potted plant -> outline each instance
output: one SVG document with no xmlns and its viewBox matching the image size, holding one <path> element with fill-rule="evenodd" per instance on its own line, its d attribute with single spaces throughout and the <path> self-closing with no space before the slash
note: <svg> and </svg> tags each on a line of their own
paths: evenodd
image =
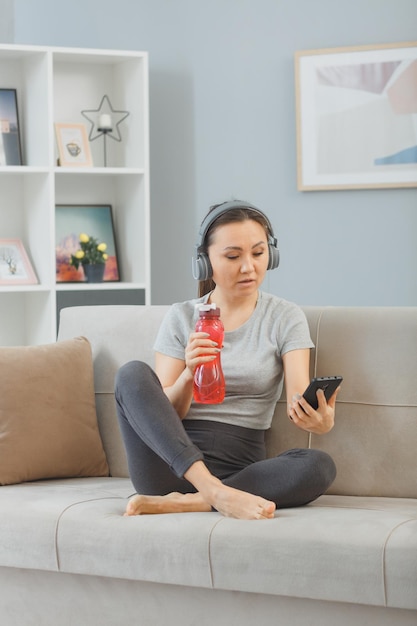
<svg viewBox="0 0 417 626">
<path fill-rule="evenodd" d="M 106 252 L 107 244 L 103 242 L 99 243 L 98 239 L 90 236 L 82 232 L 79 236 L 80 249 L 71 255 L 70 264 L 77 269 L 82 266 L 87 282 L 101 282 L 104 276 L 105 266 L 108 256 Z"/>
</svg>

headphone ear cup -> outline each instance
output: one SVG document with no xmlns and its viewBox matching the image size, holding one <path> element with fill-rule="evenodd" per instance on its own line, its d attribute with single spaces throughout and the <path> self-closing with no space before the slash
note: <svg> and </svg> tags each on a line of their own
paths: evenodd
<svg viewBox="0 0 417 626">
<path fill-rule="evenodd" d="M 276 269 L 279 265 L 280 257 L 279 253 L 279 249 L 273 244 L 269 244 L 268 246 L 269 252 L 269 260 L 267 269 L 269 270 Z"/>
<path fill-rule="evenodd" d="M 192 268 L 194 280 L 203 281 L 208 279 L 212 277 L 212 269 L 210 261 L 208 255 L 203 252 L 197 253 L 197 257 L 192 259 Z"/>
</svg>

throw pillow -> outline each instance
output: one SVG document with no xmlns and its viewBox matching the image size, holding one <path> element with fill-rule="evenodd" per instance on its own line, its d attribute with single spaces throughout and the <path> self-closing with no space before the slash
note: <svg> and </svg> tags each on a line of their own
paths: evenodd
<svg viewBox="0 0 417 626">
<path fill-rule="evenodd" d="M 43 479 L 71 477 L 105 476 L 110 474 L 98 428 L 95 406 L 94 379 L 91 347 L 89 341 L 82 336 L 73 339 L 40 346 L 10 347 L 0 347 L 0 485 L 4 485 Z"/>
</svg>

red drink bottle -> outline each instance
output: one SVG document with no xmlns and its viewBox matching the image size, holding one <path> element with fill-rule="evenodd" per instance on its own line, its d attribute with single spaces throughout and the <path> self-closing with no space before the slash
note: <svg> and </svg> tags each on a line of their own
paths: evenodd
<svg viewBox="0 0 417 626">
<path fill-rule="evenodd" d="M 225 382 L 221 364 L 220 351 L 214 359 L 197 367 L 194 376 L 194 385 L 193 390 L 194 400 L 199 403 L 211 404 L 215 404 L 223 402 L 225 394 Z M 216 342 L 219 348 L 223 346 L 224 332 L 224 327 L 220 317 L 220 309 L 215 304 L 199 305 L 199 318 L 196 324 L 196 331 L 209 333 L 211 340 Z"/>
</svg>

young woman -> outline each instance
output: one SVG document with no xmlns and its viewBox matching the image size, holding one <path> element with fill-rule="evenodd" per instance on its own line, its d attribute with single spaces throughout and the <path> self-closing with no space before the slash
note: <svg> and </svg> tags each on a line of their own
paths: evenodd
<svg viewBox="0 0 417 626">
<path fill-rule="evenodd" d="M 312 449 L 294 449 L 266 460 L 264 434 L 270 426 L 276 402 L 281 395 L 284 379 L 288 403 L 288 415 L 296 427 L 316 434 L 327 433 L 333 427 L 337 391 L 327 403 L 323 393 L 318 393 L 319 408 L 315 411 L 301 396 L 309 382 L 309 351 L 313 346 L 304 314 L 296 305 L 260 290 L 267 270 L 278 266 L 279 255 L 270 221 L 259 209 L 245 202 L 231 202 L 213 207 L 203 222 L 196 257 L 193 261 L 195 277 L 199 279 L 200 298 L 171 306 L 161 326 L 155 345 L 156 355 L 155 372 L 139 360 L 128 363 L 119 370 L 116 382 L 116 398 L 119 421 L 127 453 L 130 476 L 137 493 L 128 503 L 125 515 L 216 510 L 226 516 L 247 519 L 273 518 L 276 508 L 300 506 L 312 501 L 326 491 L 335 478 L 336 471 L 332 459 L 324 452 Z M 193 401 L 193 380 L 196 366 L 214 359 L 219 350 L 226 382 L 226 396 L 223 403 L 216 405 L 198 404 Z M 194 331 L 198 303 L 215 303 L 220 309 L 225 331 L 224 346 L 214 345 L 206 334 Z"/>
</svg>

